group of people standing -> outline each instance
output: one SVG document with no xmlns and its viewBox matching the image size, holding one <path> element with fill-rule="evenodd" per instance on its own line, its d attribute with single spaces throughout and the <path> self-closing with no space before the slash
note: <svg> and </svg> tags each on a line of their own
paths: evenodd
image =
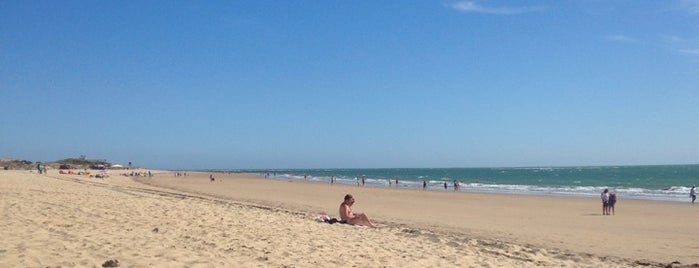
<svg viewBox="0 0 699 268">
<path fill-rule="evenodd" d="M 603 215 L 614 215 L 615 213 L 616 193 L 611 193 L 608 189 L 604 189 L 603 193 L 601 194 L 601 198 L 603 206 Z"/>
<path fill-rule="evenodd" d="M 615 206 L 617 199 L 616 193 L 611 192 L 607 189 L 604 189 L 603 193 L 601 194 L 601 198 L 603 206 L 603 215 L 615 215 Z M 694 204 L 697 196 L 696 191 L 696 187 L 697 186 L 693 185 L 690 190 L 689 196 L 691 199 L 691 203 Z"/>
</svg>

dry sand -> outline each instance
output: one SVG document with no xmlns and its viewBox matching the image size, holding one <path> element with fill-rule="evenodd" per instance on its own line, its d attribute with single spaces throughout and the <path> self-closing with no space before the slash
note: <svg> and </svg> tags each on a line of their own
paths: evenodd
<svg viewBox="0 0 699 268">
<path fill-rule="evenodd" d="M 157 173 L 155 177 L 135 180 L 111 170 L 111 177 L 104 180 L 75 175 L 59 175 L 54 169 L 47 176 L 25 171 L 0 171 L 0 267 L 100 267 L 106 260 L 117 259 L 123 267 L 498 267 L 637 267 L 660 266 L 676 261 L 686 265 L 699 262 L 699 244 L 693 238 L 699 227 L 699 204 L 619 199 L 615 216 L 602 216 L 600 202 L 592 198 L 568 198 L 369 188 L 298 181 L 268 180 L 245 174 L 215 174 L 216 182 L 209 182 L 207 173 L 193 173 L 186 177 L 174 177 L 172 173 Z M 365 213 L 386 227 L 377 229 L 316 222 L 316 216 L 326 213 L 334 217 L 345 193 L 352 193 L 357 201 L 353 210 Z"/>
</svg>

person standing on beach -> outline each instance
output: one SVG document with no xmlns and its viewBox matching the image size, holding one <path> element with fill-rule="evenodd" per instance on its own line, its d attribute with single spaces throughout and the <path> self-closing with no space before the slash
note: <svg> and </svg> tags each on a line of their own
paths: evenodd
<svg viewBox="0 0 699 268">
<path fill-rule="evenodd" d="M 351 208 L 355 201 L 352 195 L 346 194 L 343 201 L 340 205 L 339 212 L 341 220 L 349 224 L 354 225 L 366 226 L 374 228 L 379 227 L 373 224 L 369 219 L 367 215 L 363 213 L 356 213 L 358 214 L 353 213 Z"/>
<path fill-rule="evenodd" d="M 423 180 L 423 190 L 425 190 L 427 186 L 426 180 Z"/>
<path fill-rule="evenodd" d="M 693 185 L 690 191 L 690 196 L 692 200 L 692 204 L 694 204 L 696 199 L 696 192 L 695 185 Z"/>
<path fill-rule="evenodd" d="M 444 188 L 446 191 L 448 186 L 446 181 L 444 181 Z"/>
<path fill-rule="evenodd" d="M 602 194 L 601 193 L 601 198 L 603 206 L 603 215 L 609 215 L 609 193 L 608 189 L 605 188 Z"/>
<path fill-rule="evenodd" d="M 608 216 L 611 212 L 612 215 L 615 215 L 615 204 L 617 200 L 617 198 L 616 193 L 611 193 L 609 194 L 608 209 Z"/>
</svg>

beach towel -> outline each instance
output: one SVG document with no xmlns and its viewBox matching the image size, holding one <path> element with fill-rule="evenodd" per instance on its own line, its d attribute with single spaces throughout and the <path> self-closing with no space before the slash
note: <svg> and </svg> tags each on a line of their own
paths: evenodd
<svg viewBox="0 0 699 268">
<path fill-rule="evenodd" d="M 327 223 L 332 224 L 338 223 L 342 224 L 346 224 L 346 222 L 344 221 L 342 221 L 324 214 L 318 216 L 318 221 Z"/>
</svg>

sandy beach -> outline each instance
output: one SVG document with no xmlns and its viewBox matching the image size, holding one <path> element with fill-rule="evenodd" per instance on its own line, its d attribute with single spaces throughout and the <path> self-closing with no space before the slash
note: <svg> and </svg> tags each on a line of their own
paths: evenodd
<svg viewBox="0 0 699 268">
<path fill-rule="evenodd" d="M 661 267 L 673 262 L 689 265 L 699 262 L 699 244 L 692 238 L 699 227 L 699 204 L 619 199 L 614 216 L 602 216 L 600 200 L 592 198 L 573 198 L 467 193 L 360 187 L 344 185 L 263 179 L 249 174 L 215 174 L 216 182 L 208 181 L 209 173 L 191 173 L 185 177 L 176 177 L 171 172 L 157 173 L 151 178 L 135 178 L 118 175 L 119 171 L 112 170 L 109 178 L 99 179 L 76 175 L 60 175 L 54 169 L 46 176 L 27 171 L 0 171 L 0 237 L 0 267 L 101 267 L 107 260 L 118 260 L 121 267 L 502 267 Z M 375 221 L 385 226 L 378 229 L 317 222 L 318 215 L 325 214 L 336 217 L 339 204 L 346 193 L 352 193 L 357 201 L 353 210 L 367 214 Z"/>
</svg>

